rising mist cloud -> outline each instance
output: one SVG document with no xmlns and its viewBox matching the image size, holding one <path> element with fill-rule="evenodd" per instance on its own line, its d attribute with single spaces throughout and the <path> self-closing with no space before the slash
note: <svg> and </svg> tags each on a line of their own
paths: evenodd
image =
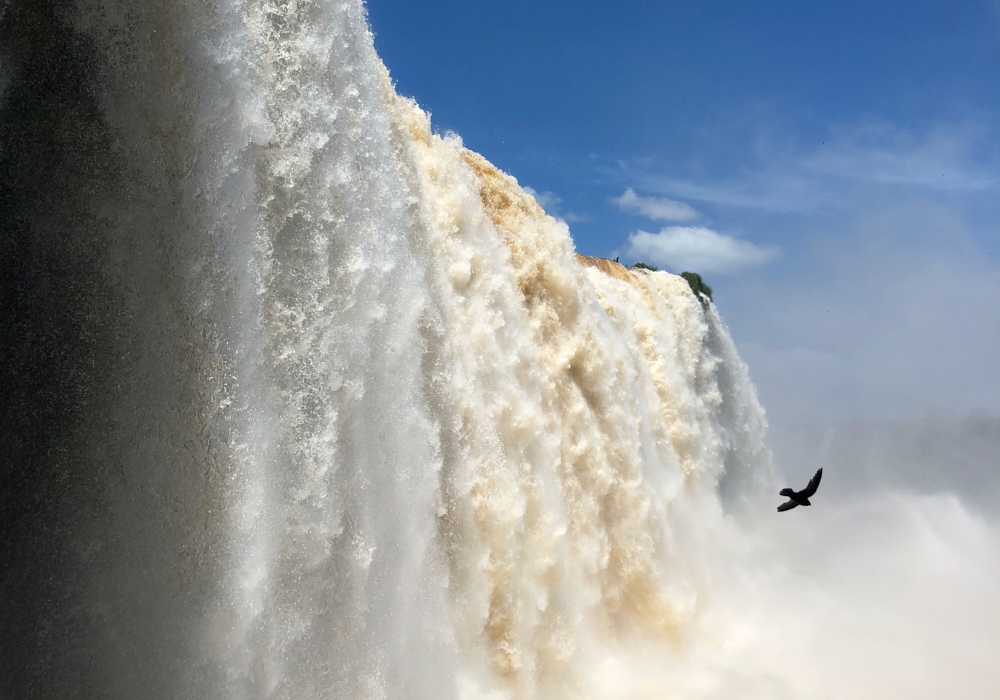
<svg viewBox="0 0 1000 700">
<path fill-rule="evenodd" d="M 880 202 L 854 220 L 835 219 L 828 230 L 812 238 L 781 275 L 733 290 L 728 296 L 740 310 L 726 315 L 743 358 L 747 361 L 773 422 L 877 417 L 916 418 L 938 410 L 959 415 L 972 409 L 1000 412 L 1000 385 L 994 365 L 1000 350 L 1000 271 L 992 253 L 978 239 L 994 227 L 966 217 L 953 205 L 916 200 Z"/>
<path fill-rule="evenodd" d="M 625 257 L 652 262 L 676 271 L 691 270 L 703 273 L 725 274 L 765 264 L 779 255 L 778 249 L 757 246 L 752 243 L 725 235 L 704 227 L 689 227 L 674 226 L 664 228 L 658 233 L 639 231 L 629 236 L 629 245 Z"/>
</svg>

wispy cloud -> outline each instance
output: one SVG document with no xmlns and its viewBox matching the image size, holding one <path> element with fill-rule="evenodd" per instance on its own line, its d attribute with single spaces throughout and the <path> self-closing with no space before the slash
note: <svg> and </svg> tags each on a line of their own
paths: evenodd
<svg viewBox="0 0 1000 700">
<path fill-rule="evenodd" d="M 876 186 L 891 188 L 910 188 L 930 193 L 953 194 L 972 194 L 1000 186 L 1000 173 L 980 162 L 986 135 L 983 129 L 973 126 L 940 127 L 918 134 L 880 121 L 831 131 L 826 140 L 808 150 L 789 151 L 787 147 L 766 145 L 757 149 L 758 159 L 756 167 L 745 168 L 742 176 L 713 180 L 681 178 L 652 171 L 648 163 L 629 163 L 622 166 L 628 178 L 648 191 L 697 202 L 778 213 L 807 212 L 845 206 L 861 188 Z"/>
<path fill-rule="evenodd" d="M 647 197 L 638 196 L 632 188 L 628 188 L 621 196 L 611 200 L 622 210 L 640 214 L 652 220 L 686 222 L 698 218 L 699 214 L 695 209 L 684 203 L 665 198 Z"/>
<path fill-rule="evenodd" d="M 717 205 L 779 213 L 789 213 L 815 210 L 839 204 L 842 200 L 839 193 L 819 187 L 811 180 L 793 172 L 780 172 L 776 167 L 743 179 L 728 179 L 715 182 L 695 182 L 679 179 L 672 179 L 646 173 L 632 173 L 631 178 L 641 183 L 647 189 L 666 193 L 686 199 Z"/>
<path fill-rule="evenodd" d="M 572 212 L 560 213 L 562 199 L 550 191 L 544 191 L 540 192 L 530 187 L 526 186 L 522 188 L 527 194 L 531 195 L 547 214 L 556 218 L 560 218 L 569 223 L 583 222 L 590 221 L 591 217 L 586 214 L 580 214 Z"/>
<path fill-rule="evenodd" d="M 938 128 L 918 137 L 908 132 L 885 124 L 877 123 L 860 126 L 836 136 L 831 142 L 802 160 L 803 171 L 846 180 L 865 181 L 951 191 L 975 191 L 997 186 L 1000 182 L 1000 178 L 976 165 L 974 161 L 974 153 L 977 149 L 978 129 L 970 128 L 961 130 Z"/>
<path fill-rule="evenodd" d="M 645 260 L 678 271 L 690 270 L 705 273 L 725 274 L 765 264 L 779 255 L 778 249 L 757 246 L 747 241 L 734 238 L 703 227 L 688 227 L 675 226 L 664 228 L 658 233 L 639 231 L 629 236 L 629 246 L 625 254 L 628 258 Z"/>
<path fill-rule="evenodd" d="M 527 194 L 531 195 L 544 210 L 551 215 L 558 210 L 562 202 L 561 198 L 550 191 L 546 191 L 540 192 L 526 185 L 523 189 Z"/>
</svg>

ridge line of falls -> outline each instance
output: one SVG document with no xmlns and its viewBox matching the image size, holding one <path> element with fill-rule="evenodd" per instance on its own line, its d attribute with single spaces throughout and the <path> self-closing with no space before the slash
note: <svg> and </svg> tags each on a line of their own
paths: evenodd
<svg viewBox="0 0 1000 700">
<path fill-rule="evenodd" d="M 678 656 L 711 599 L 707 550 L 715 529 L 773 481 L 763 415 L 744 367 L 713 305 L 695 297 L 683 279 L 575 255 L 568 228 L 455 136 L 438 136 L 416 103 L 397 97 L 373 46 L 362 3 L 354 1 L 161 3 L 151 0 L 11 0 L 0 8 L 0 212 L 4 312 L 2 450 L 9 465 L 2 475 L 4 629 L 21 643 L 3 645 L 0 689 L 5 697 L 120 698 L 604 697 L 595 674 L 610 663 L 648 667 L 642 648 Z"/>
</svg>

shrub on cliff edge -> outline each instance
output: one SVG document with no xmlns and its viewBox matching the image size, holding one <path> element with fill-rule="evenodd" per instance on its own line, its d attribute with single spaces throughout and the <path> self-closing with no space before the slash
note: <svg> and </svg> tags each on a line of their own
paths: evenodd
<svg viewBox="0 0 1000 700">
<path fill-rule="evenodd" d="M 689 272 L 682 272 L 681 275 L 687 282 L 696 296 L 702 295 L 712 302 L 712 288 L 704 283 L 701 276 L 697 273 Z"/>
</svg>

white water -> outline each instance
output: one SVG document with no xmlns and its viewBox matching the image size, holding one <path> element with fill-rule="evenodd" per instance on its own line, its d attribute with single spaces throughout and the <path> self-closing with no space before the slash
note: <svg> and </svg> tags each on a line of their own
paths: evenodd
<svg viewBox="0 0 1000 700">
<path fill-rule="evenodd" d="M 111 188 L 87 192 L 88 211 L 59 232 L 96 261 L 104 321 L 95 325 L 105 381 L 79 431 L 89 436 L 81 457 L 100 485 L 88 511 L 74 517 L 81 575 L 71 586 L 85 632 L 71 641 L 88 649 L 76 692 L 94 697 L 249 698 L 449 698 L 831 697 L 779 667 L 784 659 L 806 663 L 823 641 L 807 640 L 787 653 L 761 654 L 809 602 L 773 603 L 761 580 L 794 589 L 749 562 L 774 560 L 774 533 L 757 528 L 748 512 L 773 508 L 759 497 L 775 490 L 762 413 L 747 373 L 714 307 L 703 308 L 682 278 L 576 257 L 566 224 L 546 216 L 531 197 L 454 137 L 433 135 L 427 114 L 396 95 L 374 49 L 361 2 L 291 0 L 197 3 L 91 0 L 63 20 L 91 41 L 96 51 L 95 95 L 119 166 Z"/>
</svg>

